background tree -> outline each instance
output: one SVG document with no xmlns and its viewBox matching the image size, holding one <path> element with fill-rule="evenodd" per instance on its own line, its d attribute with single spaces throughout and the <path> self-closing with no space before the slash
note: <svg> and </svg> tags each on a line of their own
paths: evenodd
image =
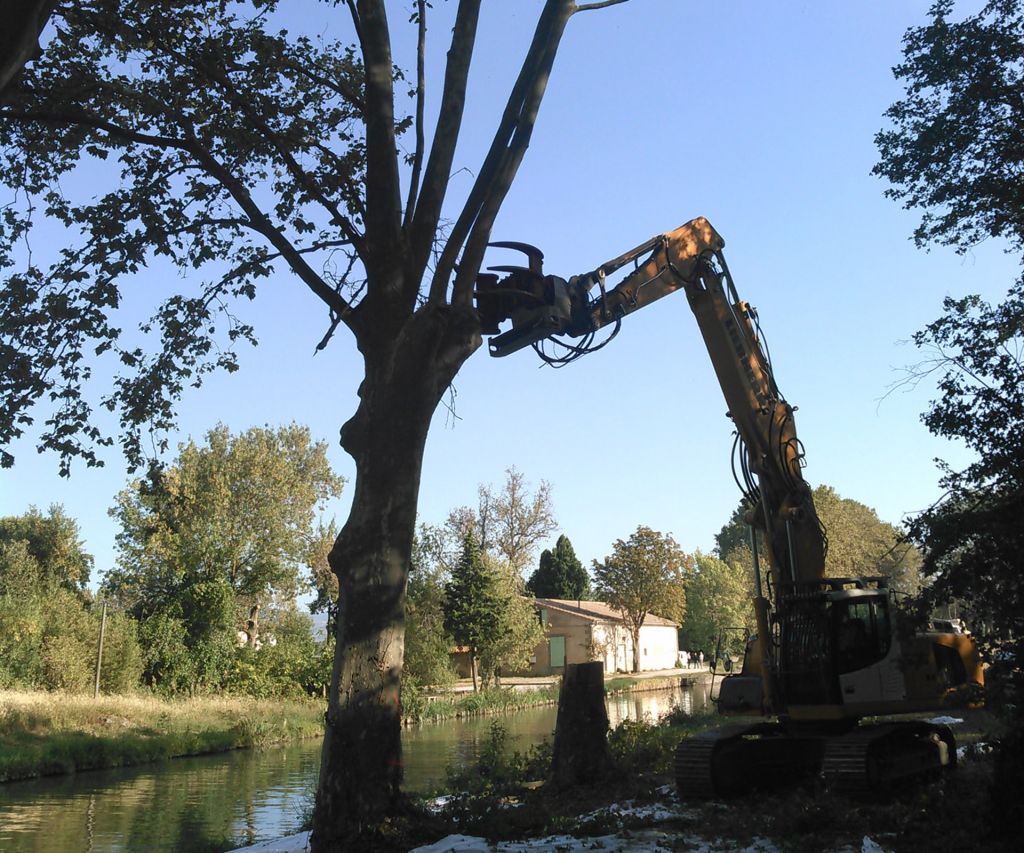
<svg viewBox="0 0 1024 853">
<path fill-rule="evenodd" d="M 1019 665 L 1024 649 L 1024 626 L 1021 621 L 1022 537 L 1020 520 L 1024 502 L 1024 406 L 1021 398 L 1024 290 L 1024 275 L 1015 281 L 1002 305 L 989 305 L 976 296 L 945 299 L 943 316 L 915 336 L 915 344 L 929 354 L 926 361 L 910 371 L 909 382 L 936 375 L 940 394 L 922 418 L 933 434 L 962 439 L 978 459 L 959 472 L 942 464 L 940 483 L 947 489 L 947 497 L 912 521 L 909 534 L 924 549 L 924 572 L 935 579 L 919 603 L 922 616 L 943 598 L 960 597 L 973 609 L 976 626 L 987 629 L 983 639 L 1002 644 Z M 886 111 L 892 125 L 875 136 L 881 157 L 873 172 L 891 182 L 886 195 L 923 214 L 913 238 L 922 248 L 932 243 L 954 246 L 960 254 L 987 237 L 1002 237 L 1012 253 L 1024 253 L 1024 206 L 1020 187 L 1024 156 L 1020 130 L 1024 112 L 1024 5 L 1018 0 L 994 0 L 959 22 L 950 20 L 954 3 L 943 0 L 932 5 L 929 22 L 904 34 L 903 61 L 893 72 L 905 87 L 905 96 Z M 1020 836 L 1024 819 L 1016 805 L 1024 788 L 1024 733 L 1018 700 L 1008 707 L 1017 713 L 1017 722 L 998 750 L 993 788 L 993 824 L 1007 835 Z M 1019 666 L 1010 676 L 1018 693 L 1023 688 Z"/>
<path fill-rule="evenodd" d="M 499 561 L 480 551 L 473 531 L 468 531 L 464 540 L 463 554 L 445 587 L 444 624 L 447 631 L 459 645 L 468 647 L 472 661 L 474 690 L 478 687 L 478 672 L 483 688 L 498 678 L 502 669 L 513 670 L 524 668 L 543 634 L 531 602 L 521 594 L 521 579 L 510 564 Z"/>
<path fill-rule="evenodd" d="M 563 534 L 557 538 L 554 550 L 545 549 L 541 554 L 538 567 L 527 582 L 527 588 L 535 597 L 575 600 L 588 599 L 590 594 L 590 577 L 578 558 L 568 537 Z"/>
<path fill-rule="evenodd" d="M 480 666 L 482 681 L 486 687 L 492 680 L 499 685 L 502 672 L 523 671 L 529 664 L 529 658 L 543 638 L 544 633 L 531 599 L 523 595 L 523 583 L 521 575 L 509 562 L 497 561 L 485 554 L 482 559 L 490 563 L 496 579 L 496 614 L 480 648 Z"/>
<path fill-rule="evenodd" d="M 478 690 L 477 667 L 481 647 L 487 644 L 502 602 L 497 574 L 485 562 L 474 532 L 470 530 L 464 536 L 462 554 L 459 561 L 453 568 L 449 582 L 445 585 L 444 627 L 458 645 L 467 647 L 470 657 L 474 690 Z"/>
<path fill-rule="evenodd" d="M 74 456 L 97 464 L 96 446 L 110 443 L 81 388 L 97 372 L 91 353 L 112 357 L 126 368 L 103 403 L 120 414 L 123 447 L 132 463 L 141 461 L 140 427 L 172 428 L 176 401 L 186 383 L 196 384 L 212 369 L 238 367 L 231 343 L 252 339 L 253 329 L 229 312 L 232 300 L 253 298 L 258 282 L 282 268 L 323 303 L 329 323 L 321 348 L 340 324 L 351 330 L 364 362 L 358 409 L 342 430 L 341 444 L 353 457 L 357 471 L 352 508 L 329 559 L 339 579 L 338 637 L 312 843 L 318 851 L 377 825 L 398 804 L 401 773 L 399 687 L 406 578 L 413 538 L 424 443 L 433 412 L 462 364 L 481 343 L 471 294 L 491 228 L 529 143 L 559 42 L 571 15 L 623 1 L 547 0 L 492 142 L 464 204 L 433 259 L 461 124 L 480 1 L 466 0 L 452 10 L 451 41 L 432 142 L 426 135 L 426 1 L 417 0 L 412 18 L 419 35 L 413 115 L 404 118 L 396 106 L 391 41 L 384 0 L 350 0 L 345 5 L 356 47 L 273 30 L 277 0 L 232 3 L 204 0 L 161 5 L 91 0 L 56 7 L 46 52 L 18 77 L 0 114 L 1 180 L 18 191 L 20 205 L 7 206 L 0 234 L 0 268 L 13 269 L 0 289 L 1 443 L 22 434 L 37 400 L 54 399 L 39 444 L 60 454 L 65 473 Z M 126 282 L 157 256 L 183 269 L 181 281 L 199 286 L 170 296 L 143 330 L 158 338 L 153 349 L 124 341 L 112 317 Z M 49 266 L 20 251 L 38 209 L 64 225 L 68 243 Z M 96 172 L 104 160 L 113 189 L 97 196 L 93 179 L 82 202 L 66 196 L 62 180 L 84 160 Z M 416 136 L 407 159 L 397 140 L 408 129 Z"/>
<path fill-rule="evenodd" d="M 754 594 L 752 570 L 749 563 L 726 561 L 698 551 L 694 556 L 695 569 L 686 582 L 686 613 L 682 631 L 684 647 L 690 650 L 704 650 L 709 655 L 714 653 L 720 631 L 724 628 L 747 628 L 752 632 L 756 630 L 753 607 Z M 729 652 L 742 652 L 742 633 L 727 635 L 730 643 Z"/>
<path fill-rule="evenodd" d="M 307 428 L 294 425 L 277 429 L 255 428 L 233 437 L 223 425 L 208 432 L 205 445 L 182 444 L 174 464 L 164 469 L 154 467 L 146 480 L 137 481 L 119 495 L 113 514 L 120 523 L 118 567 L 104 578 L 104 590 L 141 620 L 159 619 L 141 630 L 148 640 L 146 679 L 173 689 L 218 686 L 228 677 L 239 630 L 247 630 L 251 647 L 258 643 L 259 609 L 275 601 L 290 603 L 303 584 L 303 571 L 323 544 L 323 527 L 315 528 L 317 508 L 341 491 L 342 481 L 331 471 L 324 444 L 313 442 Z"/>
<path fill-rule="evenodd" d="M 692 558 L 688 557 L 670 535 L 662 534 L 642 525 L 626 540 L 615 540 L 611 554 L 601 562 L 593 561 L 593 574 L 598 597 L 620 611 L 633 640 L 633 672 L 638 672 L 640 667 L 640 652 L 639 633 L 647 615 L 652 614 L 681 622 L 686 610 L 685 589 L 686 578 L 692 572 Z"/>
<path fill-rule="evenodd" d="M 444 570 L 434 557 L 435 551 L 431 528 L 421 524 L 414 549 L 407 588 L 405 654 L 403 674 L 403 698 L 418 686 L 447 687 L 456 679 L 451 660 L 451 653 L 454 643 L 450 633 L 445 627 L 445 595 Z"/>
<path fill-rule="evenodd" d="M 532 560 L 537 548 L 557 527 L 554 515 L 550 484 L 542 479 L 533 493 L 524 475 L 514 465 L 505 471 L 506 479 L 500 491 L 496 491 L 492 485 L 479 485 L 478 490 L 478 503 L 476 509 L 464 505 L 452 510 L 445 524 L 444 530 L 449 542 L 462 542 L 467 530 L 472 529 L 483 552 L 492 554 L 506 562 L 520 576 Z M 451 554 L 450 544 L 445 550 Z"/>
<path fill-rule="evenodd" d="M 832 577 L 852 577 L 880 574 L 889 578 L 894 588 L 906 593 L 916 593 L 921 588 L 921 555 L 915 546 L 906 542 L 900 530 L 879 518 L 873 509 L 857 501 L 842 497 L 831 486 L 819 485 L 812 492 L 815 508 L 826 532 L 828 547 L 825 562 L 826 575 Z M 744 520 L 745 509 L 741 503 L 716 537 L 716 550 L 719 557 L 734 567 L 744 567 L 752 574 L 752 560 L 750 552 L 749 529 Z"/>
<path fill-rule="evenodd" d="M 94 564 L 94 558 L 85 551 L 77 522 L 66 515 L 61 505 L 53 504 L 45 516 L 33 506 L 23 515 L 0 518 L 0 544 L 22 542 L 28 554 L 33 558 L 46 579 L 51 580 L 70 591 L 84 593 Z"/>
<path fill-rule="evenodd" d="M 303 697 L 310 694 L 317 694 L 321 685 L 329 681 L 329 672 L 318 671 L 324 664 L 317 651 L 312 631 L 312 621 L 309 615 L 300 611 L 292 602 L 268 609 L 262 617 L 261 639 L 258 647 L 247 646 L 237 651 L 225 683 L 230 692 L 263 698 L 275 696 Z"/>
<path fill-rule="evenodd" d="M 66 577 L 59 567 L 46 566 L 23 539 L 0 542 L 0 687 L 80 692 L 93 689 L 101 613 L 89 596 L 75 586 L 64 583 Z M 100 687 L 104 692 L 126 692 L 138 684 L 143 662 L 133 621 L 115 608 L 108 612 Z"/>
<path fill-rule="evenodd" d="M 329 564 L 329 554 L 339 532 L 333 519 L 326 525 L 319 523 L 309 539 L 306 557 L 306 565 L 309 571 L 308 582 L 315 596 L 308 606 L 313 614 L 326 613 L 328 633 L 332 638 L 334 634 L 338 595 L 338 581 Z"/>
</svg>

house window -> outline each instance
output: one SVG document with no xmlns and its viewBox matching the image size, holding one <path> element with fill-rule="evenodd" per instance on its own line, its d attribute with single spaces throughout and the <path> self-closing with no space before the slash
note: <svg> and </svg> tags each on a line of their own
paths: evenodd
<svg viewBox="0 0 1024 853">
<path fill-rule="evenodd" d="M 549 638 L 549 659 L 551 668 L 563 668 L 565 665 L 565 637 L 559 636 Z"/>
</svg>

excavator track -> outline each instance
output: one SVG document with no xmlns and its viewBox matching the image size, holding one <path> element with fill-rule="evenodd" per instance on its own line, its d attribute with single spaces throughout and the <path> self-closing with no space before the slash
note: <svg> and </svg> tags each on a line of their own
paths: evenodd
<svg viewBox="0 0 1024 853">
<path fill-rule="evenodd" d="M 826 740 L 822 771 L 825 783 L 833 791 L 855 795 L 885 793 L 898 783 L 931 776 L 954 767 L 956 762 L 955 738 L 947 726 L 923 722 L 899 722 L 859 727 L 850 733 Z"/>
<path fill-rule="evenodd" d="M 718 728 L 683 740 L 676 749 L 674 760 L 675 779 L 682 799 L 702 799 L 733 796 L 768 782 L 783 784 L 814 772 L 821 765 L 821 738 L 790 735 L 779 723 L 759 723 L 751 725 L 737 725 Z"/>
<path fill-rule="evenodd" d="M 845 734 L 801 730 L 795 732 L 778 723 L 727 726 L 684 739 L 675 750 L 674 769 L 679 796 L 685 800 L 735 796 L 756 787 L 772 788 L 821 775 L 830 790 L 858 797 L 887 793 L 897 784 L 934 775 L 955 766 L 956 746 L 952 732 L 945 726 L 922 722 L 896 722 L 858 727 Z"/>
</svg>

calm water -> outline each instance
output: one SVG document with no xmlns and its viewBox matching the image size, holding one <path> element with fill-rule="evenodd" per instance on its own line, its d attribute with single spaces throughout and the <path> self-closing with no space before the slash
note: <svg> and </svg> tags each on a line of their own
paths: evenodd
<svg viewBox="0 0 1024 853">
<path fill-rule="evenodd" d="M 315 782 L 320 758 L 320 741 L 310 740 L 286 747 L 177 760 L 136 768 L 90 772 L 0 785 L 0 853 L 140 853 L 144 851 L 213 853 L 298 831 Z M 403 738 L 407 790 L 427 793 L 443 787 L 447 766 L 461 766 L 474 761 L 494 719 L 499 719 L 509 732 L 509 748 L 523 751 L 553 733 L 556 711 L 553 706 L 522 711 L 510 716 L 456 720 L 406 729 Z M 676 689 L 609 697 L 608 704 L 611 725 L 628 718 L 658 717 L 677 704 L 689 712 L 707 704 L 699 686 L 695 691 Z"/>
</svg>

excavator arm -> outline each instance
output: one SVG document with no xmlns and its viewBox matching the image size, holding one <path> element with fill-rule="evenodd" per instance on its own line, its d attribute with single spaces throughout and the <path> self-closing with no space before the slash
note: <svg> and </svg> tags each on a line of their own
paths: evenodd
<svg viewBox="0 0 1024 853">
<path fill-rule="evenodd" d="M 493 269 L 510 273 L 504 280 L 485 275 L 478 284 L 478 306 L 486 331 L 496 332 L 503 320 L 512 319 L 512 329 L 491 339 L 488 346 L 492 355 L 503 356 L 532 344 L 541 353 L 543 341 L 589 336 L 606 327 L 617 327 L 625 317 L 676 291 L 683 290 L 698 324 L 742 446 L 738 459 L 749 507 L 749 522 L 764 534 L 761 549 L 769 565 L 773 584 L 819 580 L 824 574 L 825 541 L 801 467 L 802 454 L 791 407 L 780 394 L 757 330 L 757 314 L 750 305 L 739 299 L 721 251 L 725 242 L 705 218 L 697 218 L 670 232 L 655 237 L 587 273 L 567 279 L 542 275 L 539 250 L 516 243 L 530 258 L 529 268 L 504 266 Z M 563 344 L 574 356 L 586 350 L 574 344 Z M 611 287 L 612 276 L 631 266 L 623 278 Z"/>
</svg>

